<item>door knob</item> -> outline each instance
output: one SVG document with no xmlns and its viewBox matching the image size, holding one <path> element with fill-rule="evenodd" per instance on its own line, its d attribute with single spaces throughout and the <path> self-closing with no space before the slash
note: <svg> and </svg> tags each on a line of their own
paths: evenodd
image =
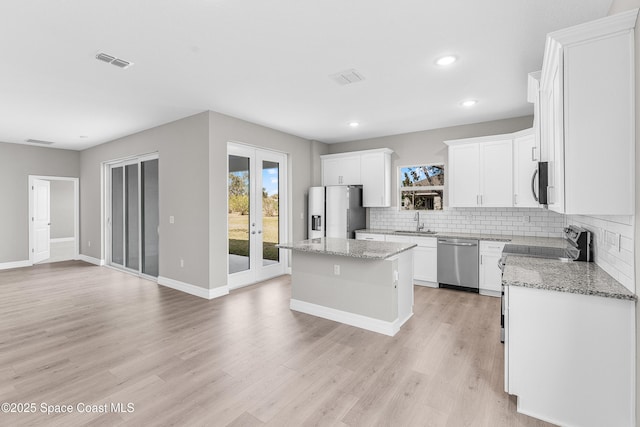
<svg viewBox="0 0 640 427">
<path fill-rule="evenodd" d="M 256 231 L 252 231 L 251 234 L 256 234 Z"/>
<path fill-rule="evenodd" d="M 262 230 L 260 230 L 259 229 L 258 234 L 261 234 L 262 232 Z"/>
</svg>

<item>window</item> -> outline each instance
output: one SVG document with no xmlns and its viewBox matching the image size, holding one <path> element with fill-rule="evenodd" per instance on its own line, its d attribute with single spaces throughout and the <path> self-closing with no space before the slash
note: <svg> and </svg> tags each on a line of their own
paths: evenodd
<svg viewBox="0 0 640 427">
<path fill-rule="evenodd" d="M 444 174 L 444 164 L 426 164 L 428 165 L 399 167 L 400 173 L 399 179 L 400 187 L 400 209 L 405 210 L 443 210 Z"/>
</svg>

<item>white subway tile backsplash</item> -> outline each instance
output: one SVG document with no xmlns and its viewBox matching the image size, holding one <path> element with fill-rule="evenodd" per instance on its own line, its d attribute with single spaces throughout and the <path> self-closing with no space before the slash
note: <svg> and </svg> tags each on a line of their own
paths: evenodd
<svg viewBox="0 0 640 427">
<path fill-rule="evenodd" d="M 420 212 L 420 222 L 425 224 L 425 228 L 443 232 L 464 232 L 509 235 L 531 235 L 538 236 L 542 232 L 544 237 L 561 237 L 565 216 L 541 209 L 507 208 L 450 208 L 444 211 L 434 212 Z M 411 230 L 415 228 L 416 224 L 414 220 L 415 211 L 400 211 L 395 208 L 369 208 L 369 227 L 383 229 L 398 229 Z M 524 222 L 522 217 L 528 217 L 530 222 Z"/>
<path fill-rule="evenodd" d="M 608 273 L 631 291 L 635 293 L 634 270 L 634 220 L 633 216 L 592 216 L 570 215 L 566 217 L 568 223 L 581 226 L 591 231 L 593 235 L 593 246 L 595 262 Z M 613 240 L 614 244 L 607 241 L 607 234 Z M 619 237 L 620 244 L 618 248 L 617 242 Z"/>
</svg>

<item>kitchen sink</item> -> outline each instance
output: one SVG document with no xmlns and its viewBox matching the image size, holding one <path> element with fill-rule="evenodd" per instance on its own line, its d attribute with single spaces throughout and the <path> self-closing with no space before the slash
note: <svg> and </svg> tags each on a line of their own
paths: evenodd
<svg viewBox="0 0 640 427">
<path fill-rule="evenodd" d="M 424 231 L 414 231 L 400 230 L 396 230 L 395 229 L 394 234 L 401 234 L 420 235 L 434 235 L 438 233 L 435 231 L 428 230 Z"/>
</svg>

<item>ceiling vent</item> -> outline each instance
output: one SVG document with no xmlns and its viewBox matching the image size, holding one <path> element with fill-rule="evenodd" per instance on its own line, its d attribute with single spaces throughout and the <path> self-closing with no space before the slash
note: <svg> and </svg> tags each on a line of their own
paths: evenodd
<svg viewBox="0 0 640 427">
<path fill-rule="evenodd" d="M 104 52 L 100 52 L 96 54 L 96 59 L 104 62 L 109 63 L 117 67 L 125 69 L 129 67 L 134 64 L 129 61 L 124 60 L 105 53 Z"/>
<path fill-rule="evenodd" d="M 344 71 L 328 76 L 332 79 L 337 83 L 341 85 L 346 85 L 356 83 L 364 80 L 364 76 L 355 69 L 352 69 Z"/>
<path fill-rule="evenodd" d="M 51 141 L 38 140 L 36 139 L 29 139 L 25 141 L 29 143 L 30 143 L 46 145 L 51 145 L 55 143 Z"/>
</svg>

